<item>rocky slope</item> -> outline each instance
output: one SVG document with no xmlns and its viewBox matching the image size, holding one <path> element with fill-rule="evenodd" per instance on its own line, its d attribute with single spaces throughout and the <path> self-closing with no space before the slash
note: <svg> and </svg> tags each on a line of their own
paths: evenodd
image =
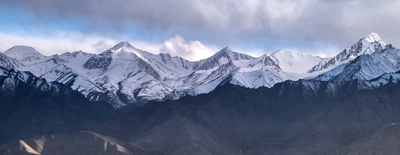
<svg viewBox="0 0 400 155">
<path fill-rule="evenodd" d="M 31 137 L 36 135 L 54 133 L 66 132 L 79 129 L 87 128 L 117 113 L 107 102 L 91 102 L 84 98 L 80 93 L 73 90 L 69 87 L 55 82 L 49 84 L 45 79 L 39 78 L 28 72 L 23 72 L 12 70 L 8 70 L 4 68 L 0 68 L 0 96 L 1 100 L 0 105 L 0 144 L 12 140 Z"/>
<path fill-rule="evenodd" d="M 175 101 L 171 101 L 164 103 L 151 103 L 128 114 L 109 121 L 93 130 L 97 132 L 115 137 L 122 140 L 131 141 L 149 150 L 158 150 L 165 154 L 184 154 L 190 152 L 197 152 L 201 154 L 333 154 L 346 153 L 352 147 L 351 151 L 361 151 L 361 148 L 353 149 L 361 143 L 369 143 L 374 141 L 367 138 L 370 134 L 374 134 L 386 126 L 400 121 L 400 116 L 398 112 L 399 102 L 399 85 L 389 84 L 376 90 L 356 91 L 352 82 L 339 86 L 340 91 L 333 97 L 326 91 L 328 83 L 317 83 L 310 81 L 302 82 L 286 82 L 275 86 L 271 89 L 261 89 L 249 91 L 232 85 L 224 86 L 206 95 L 185 98 Z M 306 83 L 320 84 L 320 88 L 316 91 L 309 91 Z M 388 138 L 398 132 L 390 132 L 384 137 Z M 382 146 L 372 144 L 369 146 L 380 147 Z"/>
<path fill-rule="evenodd" d="M 80 131 L 64 134 L 56 134 L 45 136 L 41 136 L 33 138 L 26 140 L 20 140 L 15 142 L 9 143 L 0 147 L 0 154 L 21 155 L 34 155 L 32 154 L 41 155 L 55 155 L 53 154 L 62 155 L 80 154 L 95 155 L 142 155 L 148 154 L 151 152 L 147 152 L 140 147 L 136 147 L 132 144 L 125 142 L 114 139 L 116 138 L 109 137 L 92 132 L 88 131 Z"/>
<path fill-rule="evenodd" d="M 28 146 L 37 152 L 36 145 L 43 137 L 54 144 L 43 146 L 42 153 L 49 152 L 55 150 L 62 152 L 81 152 L 86 151 L 107 154 L 137 153 L 152 154 L 285 154 L 351 154 L 364 153 L 371 154 L 388 153 L 399 154 L 396 143 L 385 144 L 380 142 L 395 142 L 394 136 L 399 132 L 397 124 L 400 120 L 400 116 L 398 112 L 400 105 L 400 85 L 393 83 L 371 90 L 357 90 L 356 80 L 336 85 L 337 91 L 333 97 L 328 90 L 328 86 L 334 83 L 305 80 L 296 82 L 288 81 L 278 84 L 271 88 L 248 89 L 230 84 L 218 87 L 215 91 L 208 94 L 161 102 L 152 102 L 125 114 L 106 121 L 91 128 L 91 132 L 78 132 L 45 136 L 8 143 L 0 146 L 3 152 L 17 153 Z M 316 90 L 310 89 L 310 85 L 319 86 Z M 116 151 L 116 146 L 127 151 Z M 59 150 L 68 146 L 69 150 Z M 107 144 L 102 146 L 98 143 Z"/>
</svg>

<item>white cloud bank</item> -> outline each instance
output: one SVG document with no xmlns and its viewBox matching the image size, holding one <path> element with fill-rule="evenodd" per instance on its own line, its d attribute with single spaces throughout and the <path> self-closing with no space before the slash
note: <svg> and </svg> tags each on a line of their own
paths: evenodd
<svg viewBox="0 0 400 155">
<path fill-rule="evenodd" d="M 180 56 L 187 59 L 192 61 L 197 60 L 204 59 L 208 57 L 209 57 L 215 53 L 215 51 L 210 48 L 203 45 L 200 41 L 194 40 L 195 41 L 189 40 L 185 40 L 182 36 L 178 35 L 176 35 L 176 36 L 164 42 L 163 46 L 161 47 L 160 52 L 165 53 L 169 53 L 174 56 Z"/>
<path fill-rule="evenodd" d="M 45 55 L 61 54 L 62 53 L 82 50 L 83 51 L 91 53 L 98 53 L 101 51 L 106 49 L 106 46 L 112 46 L 116 41 L 109 39 L 101 37 L 95 36 L 88 36 L 77 34 L 58 34 L 54 36 L 50 37 L 33 36 L 28 34 L 9 34 L 0 32 L 0 41 L 1 43 L 0 47 L 0 51 L 3 52 L 12 47 L 16 45 L 21 45 L 30 46 L 34 48 L 41 53 Z"/>
<path fill-rule="evenodd" d="M 45 55 L 61 54 L 62 53 L 83 50 L 81 51 L 92 53 L 100 53 L 116 45 L 120 41 L 99 36 L 89 36 L 78 34 L 61 34 L 61 33 L 51 37 L 41 37 L 24 34 L 9 34 L 0 32 L 0 51 L 3 52 L 16 45 L 20 45 L 31 46 L 41 53 Z M 185 40 L 181 35 L 177 35 L 174 37 L 169 39 L 162 43 L 151 43 L 139 41 L 132 41 L 126 40 L 131 44 L 137 48 L 156 54 L 163 53 L 168 53 L 174 56 L 179 56 L 189 60 L 194 61 L 206 58 L 214 54 L 215 51 L 196 40 Z"/>
</svg>

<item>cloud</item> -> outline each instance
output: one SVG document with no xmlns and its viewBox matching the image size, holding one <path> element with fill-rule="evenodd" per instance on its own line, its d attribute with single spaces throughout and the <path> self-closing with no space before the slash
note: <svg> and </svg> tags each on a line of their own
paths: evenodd
<svg viewBox="0 0 400 155">
<path fill-rule="evenodd" d="M 103 51 L 113 46 L 117 41 L 109 39 L 104 37 L 98 36 L 88 36 L 80 34 L 65 34 L 61 33 L 57 35 L 47 36 L 38 36 L 26 34 L 12 34 L 0 32 L 0 42 L 2 43 L 0 46 L 0 51 L 2 52 L 16 45 L 24 45 L 34 47 L 36 50 L 45 55 L 59 54 L 67 52 L 77 51 L 80 50 L 91 53 L 98 53 Z"/>
<path fill-rule="evenodd" d="M 92 53 L 100 53 L 116 45 L 119 41 L 102 36 L 98 36 L 77 34 L 70 34 L 59 33 L 58 35 L 54 35 L 50 37 L 42 37 L 25 34 L 9 34 L 0 32 L 0 42 L 2 43 L 0 46 L 0 52 L 3 52 L 15 45 L 24 45 L 34 47 L 36 50 L 45 55 L 60 54 L 67 52 L 82 50 L 82 51 Z M 125 40 L 137 48 L 156 54 L 163 53 L 168 53 L 174 56 L 179 56 L 189 60 L 198 60 L 206 58 L 215 53 L 211 48 L 207 47 L 199 41 L 186 40 L 179 35 L 178 35 L 161 43 L 152 43 L 132 40 Z"/>
<path fill-rule="evenodd" d="M 371 32 L 377 32 L 387 42 L 400 46 L 400 40 L 398 36 L 400 32 L 400 10 L 400 1 L 394 0 L 305 0 L 222 0 L 218 1 L 212 0 L 191 1 L 183 0 L 154 0 L 150 1 L 142 0 L 70 0 L 66 1 L 52 0 L 31 1 L 21 0 L 6 0 L 1 2 L 0 9 L 7 10 L 24 10 L 33 20 L 28 21 L 38 23 L 37 27 L 49 27 L 53 25 L 78 29 L 83 33 L 109 36 L 116 39 L 121 35 L 127 35 L 133 40 L 142 40 L 146 42 L 160 42 L 176 34 L 180 34 L 193 40 L 199 40 L 203 42 L 212 43 L 216 46 L 229 46 L 235 48 L 235 46 L 255 46 L 267 50 L 275 50 L 283 48 L 298 48 L 311 51 L 322 46 L 334 46 L 341 49 L 348 47 L 362 37 Z M 32 25 L 21 20 L 17 25 Z M 65 26 L 63 21 L 69 21 L 74 24 Z"/>
<path fill-rule="evenodd" d="M 169 53 L 174 56 L 179 56 L 192 61 L 203 59 L 208 57 L 214 54 L 216 52 L 202 44 L 201 42 L 196 40 L 194 41 L 189 40 L 189 41 L 185 40 L 182 36 L 176 35 L 176 36 L 164 42 L 164 43 L 160 50 L 161 53 Z"/>
<path fill-rule="evenodd" d="M 96 43 L 93 46 L 92 44 L 92 48 L 93 48 L 97 51 L 104 51 L 108 49 L 117 43 L 113 40 L 109 39 L 103 39 L 105 40 L 101 40 Z"/>
</svg>

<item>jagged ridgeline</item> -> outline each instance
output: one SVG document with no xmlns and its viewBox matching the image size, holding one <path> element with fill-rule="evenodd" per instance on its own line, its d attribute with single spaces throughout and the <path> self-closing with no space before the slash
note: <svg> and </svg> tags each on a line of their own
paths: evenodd
<svg viewBox="0 0 400 155">
<path fill-rule="evenodd" d="M 384 74 L 396 72 L 399 68 L 396 63 L 398 58 L 398 50 L 389 44 L 384 43 L 377 34 L 373 33 L 362 39 L 333 58 L 322 58 L 315 56 L 287 51 L 278 51 L 270 55 L 263 55 L 259 57 L 254 57 L 233 51 L 228 47 L 221 50 L 212 56 L 201 61 L 189 61 L 179 57 L 166 54 L 154 54 L 138 49 L 126 42 L 122 42 L 99 54 L 92 54 L 81 51 L 64 53 L 60 55 L 44 56 L 31 47 L 21 46 L 15 46 L 3 53 L 1 64 L 5 68 L 31 72 L 34 76 L 43 78 L 50 82 L 56 82 L 64 84 L 78 91 L 90 101 L 104 101 L 110 103 L 116 110 L 129 105 L 133 107 L 138 107 L 150 101 L 160 101 L 168 99 L 178 99 L 184 96 L 208 93 L 223 83 L 230 83 L 248 88 L 271 87 L 278 83 L 288 80 L 309 79 L 324 81 L 334 80 L 339 81 L 350 79 L 360 78 L 363 84 L 359 87 L 363 89 L 375 88 L 386 81 L 372 82 L 370 81 Z M 354 62 L 352 61 L 361 55 L 366 55 Z"/>
<path fill-rule="evenodd" d="M 0 154 L 190 154 L 381 154 L 399 153 L 396 149 L 400 143 L 397 142 L 400 103 L 399 92 L 400 50 L 382 41 L 377 34 L 372 33 L 330 59 L 287 51 L 278 51 L 269 55 L 254 57 L 234 51 L 227 47 L 208 58 L 197 61 L 189 61 L 179 57 L 166 54 L 154 54 L 138 49 L 126 42 L 122 42 L 99 54 L 92 54 L 81 51 L 64 53 L 60 55 L 44 56 L 31 47 L 16 46 L 0 54 Z"/>
</svg>

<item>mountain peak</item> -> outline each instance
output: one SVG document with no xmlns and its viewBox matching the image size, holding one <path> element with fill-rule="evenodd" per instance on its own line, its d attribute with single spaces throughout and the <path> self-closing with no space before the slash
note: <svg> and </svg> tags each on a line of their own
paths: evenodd
<svg viewBox="0 0 400 155">
<path fill-rule="evenodd" d="M 31 49 L 35 49 L 33 47 L 24 45 L 16 45 L 10 48 L 20 48 Z"/>
<path fill-rule="evenodd" d="M 228 47 L 225 47 L 216 53 L 217 56 L 219 52 L 219 54 L 226 53 L 234 53 L 231 48 L 227 46 Z"/>
<path fill-rule="evenodd" d="M 249 55 L 236 52 L 232 51 L 229 47 L 225 47 L 216 53 L 212 56 L 206 59 L 200 61 L 196 69 L 201 70 L 206 70 L 217 66 L 221 66 L 228 63 L 232 61 L 245 60 L 251 60 L 255 59 L 255 58 Z"/>
<path fill-rule="evenodd" d="M 321 62 L 321 58 L 317 56 L 313 56 L 309 54 L 301 54 L 286 50 L 278 50 L 270 55 L 270 57 L 283 71 L 291 73 L 305 73 L 309 70 L 314 66 Z"/>
<path fill-rule="evenodd" d="M 130 43 L 126 41 L 123 41 L 119 43 L 112 47 L 111 50 L 117 51 L 118 50 L 125 47 L 132 48 L 134 48 Z"/>
<path fill-rule="evenodd" d="M 386 47 L 386 43 L 382 41 L 382 40 L 377 33 L 372 33 L 361 39 L 359 41 L 352 46 L 346 49 L 329 60 L 321 63 L 313 67 L 309 72 L 321 71 L 321 70 L 330 68 L 352 60 L 363 54 L 371 54 L 377 51 L 381 51 Z"/>
<path fill-rule="evenodd" d="M 232 51 L 230 47 L 229 46 L 227 46 L 225 47 L 220 51 Z"/>
<path fill-rule="evenodd" d="M 4 52 L 4 54 L 8 55 L 20 53 L 18 54 L 29 54 L 36 53 L 41 54 L 33 48 L 34 47 L 19 45 L 18 45 L 11 47 L 11 48 Z"/>
<path fill-rule="evenodd" d="M 19 46 L 14 46 L 3 53 L 6 55 L 21 62 L 26 65 L 28 64 L 32 64 L 43 60 L 47 60 L 47 57 L 43 55 L 34 49 L 33 47 L 25 46 L 17 45 Z"/>
<path fill-rule="evenodd" d="M 241 59 L 247 60 L 254 59 L 252 56 L 246 54 L 240 53 L 233 51 L 230 47 L 226 47 L 222 49 L 211 57 L 215 57 L 219 59 L 220 58 L 225 57 L 232 60 L 229 61 L 235 61 Z"/>
<path fill-rule="evenodd" d="M 277 50 L 277 51 L 271 54 L 271 56 L 276 55 L 292 55 L 297 54 L 291 51 L 285 50 Z"/>
<path fill-rule="evenodd" d="M 348 54 L 354 55 L 353 56 L 354 58 L 362 54 L 371 54 L 375 52 L 375 51 L 379 51 L 383 50 L 386 45 L 386 43 L 381 39 L 377 33 L 372 33 L 363 38 L 357 43 L 348 49 Z"/>
<path fill-rule="evenodd" d="M 383 42 L 384 43 L 380 37 L 377 33 L 372 32 L 371 34 L 367 35 L 364 39 L 370 43 L 377 42 Z"/>
<path fill-rule="evenodd" d="M 119 56 L 121 56 L 121 54 L 135 54 L 140 57 L 144 54 L 148 54 L 147 52 L 140 50 L 133 46 L 128 42 L 126 41 L 122 41 L 111 48 L 99 54 L 100 55 L 106 55 L 110 56 L 115 54 Z"/>
</svg>

